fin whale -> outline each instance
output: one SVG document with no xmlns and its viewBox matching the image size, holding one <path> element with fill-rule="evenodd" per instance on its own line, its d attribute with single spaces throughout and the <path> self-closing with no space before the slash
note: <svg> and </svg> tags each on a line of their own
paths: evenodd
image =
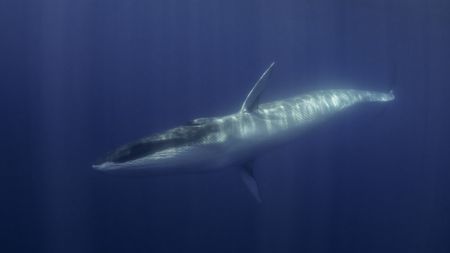
<svg viewBox="0 0 450 253">
<path fill-rule="evenodd" d="M 382 92 L 348 89 L 339 89 L 321 90 L 281 100 L 261 104 L 260 99 L 275 63 L 271 63 L 252 88 L 238 112 L 230 115 L 195 119 L 185 124 L 160 133 L 154 134 L 120 147 L 93 165 L 95 169 L 106 172 L 130 174 L 144 174 L 153 175 L 190 172 L 188 173 L 215 171 L 229 167 L 238 167 L 243 181 L 257 200 L 261 200 L 257 184 L 253 172 L 252 162 L 258 153 L 277 142 L 287 139 L 316 122 L 356 104 L 367 102 L 386 102 L 395 99 L 393 92 Z"/>
</svg>

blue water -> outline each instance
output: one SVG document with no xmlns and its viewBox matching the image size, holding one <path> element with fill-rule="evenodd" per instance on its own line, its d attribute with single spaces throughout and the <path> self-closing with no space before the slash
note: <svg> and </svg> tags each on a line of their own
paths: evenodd
<svg viewBox="0 0 450 253">
<path fill-rule="evenodd" d="M 450 28 L 450 2 L 445 0 L 315 0 L 221 0 L 150 0 L 45 0 L 41 1 L 7 0 L 0 2 L 0 154 L 0 252 L 228 252 L 450 252 Z M 363 105 L 351 109 L 286 144 L 261 155 L 256 161 L 256 175 L 264 202 L 257 204 L 232 168 L 216 174 L 182 175 L 148 178 L 126 178 L 102 174 L 91 169 L 91 164 L 100 156 L 119 145 L 154 132 L 175 126 L 196 117 L 222 115 L 237 111 L 254 82 L 272 60 L 277 63 L 263 100 L 269 101 L 320 88 L 352 88 L 382 91 L 394 89 L 397 99 L 391 103 Z"/>
</svg>

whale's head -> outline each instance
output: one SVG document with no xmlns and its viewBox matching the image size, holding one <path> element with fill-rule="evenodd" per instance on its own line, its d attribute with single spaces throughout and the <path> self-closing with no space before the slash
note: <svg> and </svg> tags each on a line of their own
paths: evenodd
<svg viewBox="0 0 450 253">
<path fill-rule="evenodd" d="M 158 134 L 156 134 L 122 146 L 96 162 L 92 167 L 100 171 L 116 173 L 136 173 L 163 174 L 174 170 L 197 166 L 206 159 L 210 158 L 214 151 L 214 146 L 221 141 L 220 126 L 212 120 L 206 119 L 197 119 L 186 124 Z"/>
</svg>

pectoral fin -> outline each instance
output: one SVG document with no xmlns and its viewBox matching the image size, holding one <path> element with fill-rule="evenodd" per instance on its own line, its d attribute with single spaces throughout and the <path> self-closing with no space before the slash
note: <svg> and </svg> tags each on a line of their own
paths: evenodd
<svg viewBox="0 0 450 253">
<path fill-rule="evenodd" d="M 241 175 L 241 176 L 244 182 L 249 190 L 256 199 L 258 202 L 262 202 L 262 200 L 259 191 L 258 185 L 254 176 L 252 162 L 251 162 L 244 164 L 241 170 L 240 169 Z"/>
</svg>

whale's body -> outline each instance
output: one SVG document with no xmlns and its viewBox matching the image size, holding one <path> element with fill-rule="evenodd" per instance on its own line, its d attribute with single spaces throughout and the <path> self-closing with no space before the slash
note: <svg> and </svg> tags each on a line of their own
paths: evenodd
<svg viewBox="0 0 450 253">
<path fill-rule="evenodd" d="M 227 116 L 196 119 L 186 124 L 155 135 L 150 136 L 121 147 L 93 167 L 99 170 L 110 172 L 154 174 L 162 174 L 213 171 L 237 165 L 241 168 L 242 176 L 252 193 L 259 199 L 256 182 L 253 177 L 252 161 L 259 152 L 277 143 L 293 136 L 309 126 L 353 105 L 365 102 L 385 102 L 395 99 L 392 92 L 387 93 L 347 89 L 337 89 L 316 91 L 311 93 L 269 103 L 259 104 L 259 99 L 272 68 L 273 62 L 260 78 L 247 97 L 240 111 Z"/>
</svg>

